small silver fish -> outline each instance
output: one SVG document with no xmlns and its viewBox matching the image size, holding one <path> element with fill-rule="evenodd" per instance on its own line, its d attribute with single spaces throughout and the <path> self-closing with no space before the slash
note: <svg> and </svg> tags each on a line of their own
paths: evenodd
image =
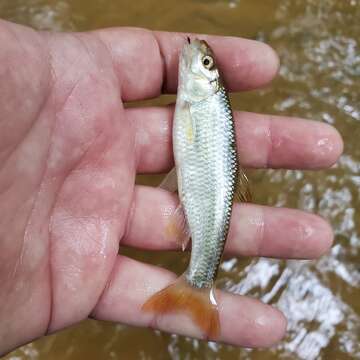
<svg viewBox="0 0 360 360">
<path fill-rule="evenodd" d="M 188 313 L 205 334 L 206 337 L 214 339 L 219 335 L 220 327 L 217 305 L 213 288 L 228 232 L 237 182 L 238 178 L 245 184 L 246 179 L 238 165 L 233 116 L 228 96 L 216 64 L 214 53 L 205 41 L 196 39 L 192 40 L 188 39 L 181 52 L 179 64 L 179 81 L 173 128 L 173 143 L 180 205 L 173 215 L 178 228 L 184 226 L 183 233 L 190 236 L 183 236 L 184 248 L 187 240 L 191 236 L 192 246 L 190 263 L 184 274 L 173 284 L 152 296 L 143 306 L 143 310 L 160 314 L 183 311 Z M 242 199 L 248 194 L 245 189 Z M 172 181 L 168 178 L 165 182 Z"/>
</svg>

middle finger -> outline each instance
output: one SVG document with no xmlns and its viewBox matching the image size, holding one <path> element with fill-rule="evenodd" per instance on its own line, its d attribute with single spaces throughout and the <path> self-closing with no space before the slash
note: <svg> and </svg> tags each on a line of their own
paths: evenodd
<svg viewBox="0 0 360 360">
<path fill-rule="evenodd" d="M 234 115 L 239 159 L 242 166 L 252 168 L 267 168 L 316 169 L 325 168 L 332 165 L 341 154 L 343 147 L 342 139 L 336 129 L 329 125 L 319 122 L 302 119 L 235 111 Z M 137 171 L 143 173 L 155 173 L 167 171 L 173 164 L 173 156 L 171 135 L 174 106 L 162 107 L 130 108 L 126 110 L 126 116 L 134 125 L 136 130 L 137 162 Z"/>
</svg>

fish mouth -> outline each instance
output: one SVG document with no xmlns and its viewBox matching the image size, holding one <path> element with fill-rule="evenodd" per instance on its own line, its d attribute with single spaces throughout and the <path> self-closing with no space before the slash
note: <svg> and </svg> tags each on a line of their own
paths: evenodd
<svg viewBox="0 0 360 360">
<path fill-rule="evenodd" d="M 184 59 L 187 64 L 190 64 L 192 58 L 198 54 L 200 53 L 204 56 L 209 55 L 213 57 L 214 57 L 214 55 L 209 45 L 205 40 L 199 39 L 198 38 L 192 39 L 188 36 L 186 38 L 185 45 L 184 43 L 182 54 Z"/>
<path fill-rule="evenodd" d="M 193 56 L 193 47 L 191 41 L 192 40 L 188 37 L 187 36 L 187 41 L 184 45 L 182 51 L 182 56 L 181 56 L 183 64 L 184 64 L 186 68 L 189 68 L 190 64 L 191 64 L 191 60 Z"/>
<path fill-rule="evenodd" d="M 186 74 L 192 74 L 197 77 L 201 77 L 206 79 L 210 84 L 213 88 L 216 93 L 219 89 L 219 74 L 216 65 L 213 51 L 205 40 L 197 39 L 199 38 L 192 39 L 188 36 L 187 36 L 184 43 L 180 58 L 180 73 L 183 77 Z M 211 74 L 204 74 L 198 69 L 193 70 L 193 64 L 197 62 L 202 60 L 204 56 L 211 56 L 213 60 L 214 64 L 211 70 Z"/>
<path fill-rule="evenodd" d="M 182 52 L 182 58 L 183 62 L 187 69 L 188 68 L 189 68 L 192 62 L 192 59 L 200 53 L 204 55 L 211 55 L 212 53 L 208 44 L 207 44 L 205 40 L 201 40 L 196 38 L 192 39 L 188 36 L 187 35 L 186 40 L 186 41 L 183 47 Z"/>
</svg>

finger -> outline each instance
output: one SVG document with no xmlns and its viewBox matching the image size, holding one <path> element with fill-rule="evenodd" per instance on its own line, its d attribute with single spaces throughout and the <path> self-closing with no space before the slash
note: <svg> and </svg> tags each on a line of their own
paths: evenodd
<svg viewBox="0 0 360 360">
<path fill-rule="evenodd" d="M 236 130 L 238 153 L 242 166 L 252 168 L 278 168 L 301 169 L 319 169 L 328 167 L 335 163 L 343 149 L 343 143 L 341 137 L 335 128 L 327 124 L 316 121 L 244 112 L 234 112 Z M 172 145 L 171 137 L 172 129 L 173 106 L 163 107 L 131 108 L 126 110 L 126 116 L 135 124 L 137 136 L 138 171 L 143 173 L 160 172 L 166 171 L 173 166 Z"/>
<path fill-rule="evenodd" d="M 114 321 L 142 327 L 146 326 L 169 332 L 198 338 L 202 338 L 202 334 L 187 316 L 183 314 L 171 314 L 155 317 L 150 313 L 145 313 L 140 309 L 148 298 L 171 283 L 175 278 L 174 274 L 160 268 L 144 264 L 119 255 L 109 283 L 92 314 L 97 319 Z M 221 330 L 217 341 L 239 346 L 254 347 L 268 347 L 280 340 L 285 335 L 286 321 L 284 317 L 279 311 L 268 305 L 263 304 L 257 300 L 227 293 L 217 290 L 216 295 L 218 303 Z"/>
<path fill-rule="evenodd" d="M 306 259 L 317 258 L 329 249 L 333 240 L 333 233 L 328 223 L 318 216 L 297 210 L 280 208 L 274 208 L 249 204 L 234 204 L 231 223 L 225 250 L 226 253 L 245 256 L 263 256 L 281 258 L 297 258 Z M 169 219 L 178 204 L 177 196 L 161 189 L 143 186 L 137 186 L 135 190 L 132 215 L 129 221 L 125 237 L 121 240 L 121 244 L 136 247 L 154 250 L 166 250 L 179 249 L 180 245 L 176 236 L 172 236 L 168 231 Z"/>
<path fill-rule="evenodd" d="M 219 67 L 224 75 L 224 79 L 229 90 L 234 91 L 257 88 L 269 82 L 276 75 L 279 65 L 277 54 L 267 45 L 256 41 L 232 37 L 228 37 L 151 31 L 143 29 L 127 28 L 107 29 L 94 32 L 106 46 L 113 60 L 115 70 L 120 81 L 123 100 L 128 101 L 156 97 L 163 91 L 172 93 L 176 91 L 179 53 L 185 42 L 188 35 L 192 38 L 199 37 L 206 40 L 214 50 Z"/>
</svg>

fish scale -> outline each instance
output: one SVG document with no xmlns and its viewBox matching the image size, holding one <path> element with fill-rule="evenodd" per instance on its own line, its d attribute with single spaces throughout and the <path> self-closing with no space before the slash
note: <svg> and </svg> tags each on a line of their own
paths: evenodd
<svg viewBox="0 0 360 360">
<path fill-rule="evenodd" d="M 190 233 L 192 246 L 190 263 L 185 273 L 174 282 L 151 297 L 142 307 L 143 311 L 152 312 L 157 316 L 174 312 L 186 312 L 203 332 L 206 338 L 216 339 L 220 333 L 220 319 L 214 289 L 214 282 L 228 233 L 236 182 L 238 173 L 242 175 L 240 167 L 238 170 L 233 118 L 229 100 L 216 65 L 213 52 L 205 41 L 196 39 L 191 41 L 189 37 L 181 52 L 179 62 L 179 82 L 173 129 L 173 144 L 180 205 L 169 221 L 171 231 L 177 233 L 184 243 Z M 175 172 L 171 171 L 164 181 L 163 188 L 174 189 L 170 178 Z M 183 229 L 184 224 L 188 224 L 188 229 Z"/>
<path fill-rule="evenodd" d="M 181 160 L 176 162 L 177 168 L 181 175 L 181 188 L 180 197 L 189 227 L 192 240 L 192 248 L 190 264 L 186 272 L 186 278 L 194 287 L 207 288 L 212 286 L 215 278 L 227 235 L 231 216 L 232 205 L 235 189 L 235 183 L 237 171 L 237 159 L 235 147 L 235 136 L 232 113 L 227 95 L 223 87 L 218 92 L 204 100 L 190 105 L 191 120 L 195 124 L 194 139 L 190 141 L 184 136 L 186 124 L 182 119 L 175 126 L 174 137 L 179 137 L 174 141 L 176 158 Z"/>
</svg>

